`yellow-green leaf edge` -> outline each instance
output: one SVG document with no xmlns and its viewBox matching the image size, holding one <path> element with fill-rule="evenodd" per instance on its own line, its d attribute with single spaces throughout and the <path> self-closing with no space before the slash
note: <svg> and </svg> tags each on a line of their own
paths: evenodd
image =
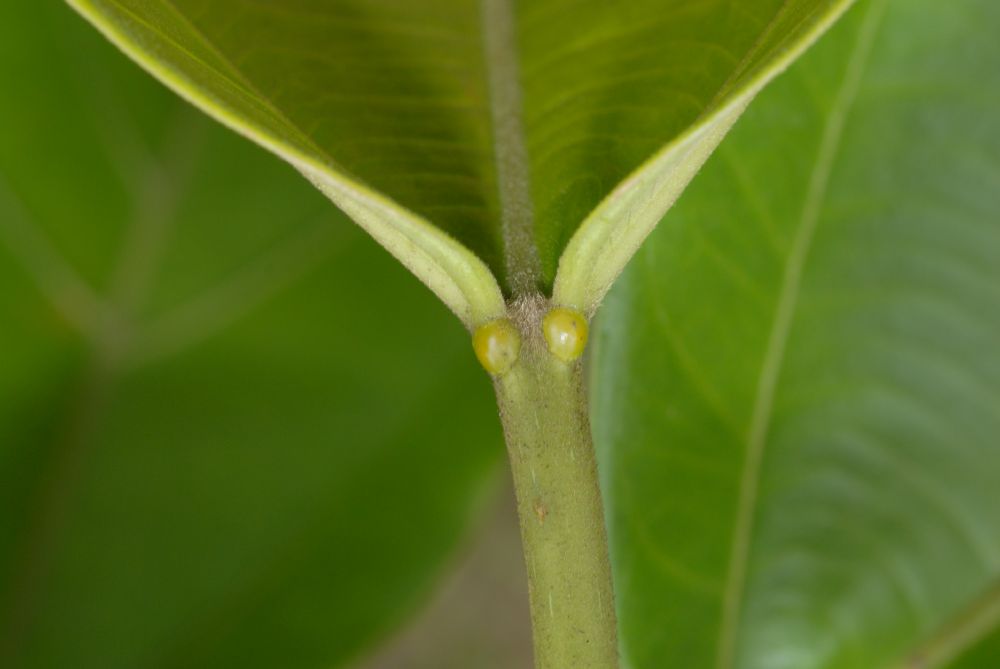
<svg viewBox="0 0 1000 669">
<path fill-rule="evenodd" d="M 768 65 L 712 108 L 700 119 L 632 172 L 584 219 L 571 238 L 560 259 L 553 290 L 553 301 L 592 314 L 618 276 L 649 234 L 674 203 L 752 100 L 765 86 L 786 69 L 834 24 L 856 0 L 841 0 L 832 4 L 825 14 L 797 40 L 791 43 Z"/>
<path fill-rule="evenodd" d="M 255 122 L 234 111 L 224 100 L 199 86 L 182 70 L 155 56 L 156 48 L 128 30 L 125 20 L 114 21 L 112 9 L 101 10 L 93 0 L 67 0 L 68 4 L 128 56 L 173 91 L 221 123 L 289 162 L 432 290 L 470 330 L 506 314 L 504 295 L 488 266 L 470 250 L 428 221 L 339 171 L 329 162 L 315 158 L 323 152 L 271 107 L 260 112 L 283 124 L 290 134 L 285 139 L 261 130 Z M 553 301 L 592 314 L 626 264 L 730 129 L 756 94 L 793 62 L 851 6 L 855 0 L 841 0 L 769 64 L 723 100 L 624 179 L 581 223 L 561 256 L 553 290 Z M 113 0 L 103 3 L 126 15 L 131 13 Z M 187 57 L 198 60 L 197 55 L 186 52 L 180 44 L 172 44 Z"/>
<path fill-rule="evenodd" d="M 503 315 L 507 309 L 498 283 L 485 263 L 464 246 L 428 221 L 345 175 L 308 153 L 306 147 L 323 154 L 309 139 L 286 122 L 290 137 L 285 139 L 263 131 L 252 121 L 235 112 L 224 100 L 199 86 L 185 72 L 156 56 L 156 45 L 144 44 L 141 35 L 129 33 L 125 21 L 115 21 L 110 9 L 103 11 L 91 0 L 67 0 L 68 4 L 135 62 L 177 94 L 221 123 L 275 154 L 297 169 L 433 291 L 459 318 L 469 329 Z M 199 60 L 197 55 L 186 51 L 181 44 L 172 44 L 187 57 Z M 268 109 L 261 112 L 283 121 L 279 111 Z M 127 9 L 111 2 L 122 14 L 129 14 Z M 170 39 L 152 26 L 147 26 L 165 39 Z M 138 17 L 131 16 L 132 21 L 143 23 Z"/>
</svg>

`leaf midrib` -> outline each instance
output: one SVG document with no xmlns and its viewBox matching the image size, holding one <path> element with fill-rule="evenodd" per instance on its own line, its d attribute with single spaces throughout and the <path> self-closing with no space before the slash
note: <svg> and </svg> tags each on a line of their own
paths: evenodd
<svg viewBox="0 0 1000 669">
<path fill-rule="evenodd" d="M 541 264 L 534 233 L 534 207 L 530 189 L 529 162 L 523 119 L 522 93 L 512 0 L 481 0 L 481 12 L 486 72 L 488 80 L 497 186 L 500 207 L 503 253 L 507 282 L 515 295 L 526 295 L 537 291 L 541 276 Z"/>
<path fill-rule="evenodd" d="M 723 602 L 722 620 L 717 648 L 716 663 L 717 669 L 729 669 L 735 666 L 736 633 L 739 628 L 754 521 L 759 501 L 758 494 L 764 452 L 772 418 L 774 401 L 800 293 L 802 278 L 817 228 L 848 118 L 859 91 L 884 11 L 889 0 L 873 0 L 848 60 L 845 73 L 831 110 L 826 119 L 792 245 L 785 267 L 777 304 L 759 377 L 746 442 L 746 453 L 740 480 L 740 491 Z"/>
</svg>

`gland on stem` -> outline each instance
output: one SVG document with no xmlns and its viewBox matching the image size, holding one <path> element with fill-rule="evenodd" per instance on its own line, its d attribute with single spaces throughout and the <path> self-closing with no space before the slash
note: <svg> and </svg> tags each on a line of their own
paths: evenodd
<svg viewBox="0 0 1000 669">
<path fill-rule="evenodd" d="M 588 326 L 587 321 L 583 314 L 576 310 L 564 307 L 555 307 L 546 314 L 542 323 L 543 332 L 549 351 L 556 357 L 566 363 L 572 362 L 581 356 L 586 346 L 588 335 Z"/>
<path fill-rule="evenodd" d="M 507 372 L 516 362 L 520 351 L 521 343 L 520 333 L 511 321 L 505 318 L 501 318 L 487 323 L 477 328 L 473 335 L 473 346 L 476 356 L 481 364 L 491 375 L 498 376 Z"/>
</svg>

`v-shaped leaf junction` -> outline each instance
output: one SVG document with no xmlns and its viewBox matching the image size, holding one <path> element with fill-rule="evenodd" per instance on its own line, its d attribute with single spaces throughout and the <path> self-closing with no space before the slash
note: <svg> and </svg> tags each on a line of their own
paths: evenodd
<svg viewBox="0 0 1000 669">
<path fill-rule="evenodd" d="M 828 27 L 849 5 L 851 0 L 752 0 L 735 8 L 720 0 L 640 0 L 624 8 L 595 0 L 544 0 L 516 5 L 512 0 L 484 0 L 479 4 L 449 0 L 314 3 L 309 1 L 181 0 L 69 0 L 70 4 L 142 66 L 204 111 L 290 162 L 430 287 L 470 328 L 504 314 L 510 297 L 545 292 L 556 302 L 591 313 L 624 266 L 754 96 Z"/>
</svg>

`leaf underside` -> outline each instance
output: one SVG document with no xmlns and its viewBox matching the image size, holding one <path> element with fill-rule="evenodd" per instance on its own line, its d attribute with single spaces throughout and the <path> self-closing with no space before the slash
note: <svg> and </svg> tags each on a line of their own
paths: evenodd
<svg viewBox="0 0 1000 669">
<path fill-rule="evenodd" d="M 756 90 L 801 50 L 849 3 L 844 0 L 631 0 L 625 4 L 595 0 L 484 0 L 482 4 L 466 0 L 338 0 L 69 0 L 71 4 L 142 65 L 201 108 L 295 164 L 437 293 L 469 325 L 503 313 L 504 294 L 538 288 L 580 308 L 592 309 L 638 245 L 687 182 Z M 570 251 L 562 287 L 556 273 L 567 247 Z M 579 245 L 571 242 L 586 220 L 592 229 Z"/>
<path fill-rule="evenodd" d="M 950 664 L 1000 621 L 1000 319 L 1000 44 L 1000 6 L 990 0 L 866 0 L 755 103 L 640 253 L 606 302 L 597 336 L 594 413 L 605 484 L 624 651 L 632 669 L 678 666 L 754 669 L 991 668 L 999 665 L 995 635 Z"/>
<path fill-rule="evenodd" d="M 0 353 L 0 666 L 13 668 L 258 667 L 340 667 L 385 634 L 422 596 L 471 518 L 502 454 L 490 389 L 469 352 L 465 334 L 425 290 L 285 165 L 204 118 L 135 68 L 60 3 L 0 3 Z"/>
</svg>

